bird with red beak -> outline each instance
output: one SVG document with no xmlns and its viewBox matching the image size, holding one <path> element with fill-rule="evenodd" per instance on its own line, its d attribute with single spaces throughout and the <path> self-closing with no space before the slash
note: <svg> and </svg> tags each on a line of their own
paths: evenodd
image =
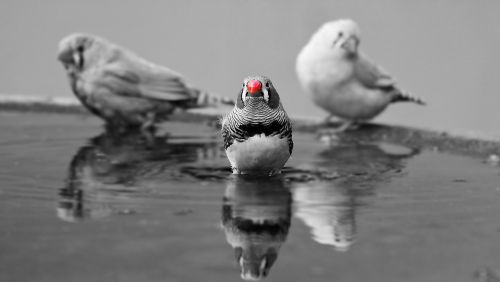
<svg viewBox="0 0 500 282">
<path fill-rule="evenodd" d="M 225 150 L 234 174 L 246 174 L 269 175 L 280 173 L 284 165 L 291 155 L 293 147 L 291 123 L 281 103 L 280 98 L 270 79 L 263 76 L 252 76 L 244 79 L 242 87 L 239 93 L 234 109 L 224 117 L 222 123 L 222 132 Z"/>
</svg>

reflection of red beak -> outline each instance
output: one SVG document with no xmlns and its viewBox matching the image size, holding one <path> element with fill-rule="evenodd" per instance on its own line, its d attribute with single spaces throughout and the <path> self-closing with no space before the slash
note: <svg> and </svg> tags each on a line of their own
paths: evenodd
<svg viewBox="0 0 500 282">
<path fill-rule="evenodd" d="M 258 80 L 250 80 L 249 82 L 248 80 L 246 87 L 247 85 L 247 90 L 250 95 L 253 95 L 261 91 L 262 87 L 262 85 L 260 81 Z"/>
<path fill-rule="evenodd" d="M 351 36 L 345 40 L 341 45 L 341 47 L 350 53 L 356 53 L 357 51 L 358 46 L 359 42 L 358 38 L 354 37 L 355 36 Z"/>
<path fill-rule="evenodd" d="M 267 271 L 266 267 L 267 263 L 267 258 L 265 257 L 261 259 L 263 260 L 248 260 L 240 259 L 241 274 L 241 278 L 248 281 L 249 280 L 257 281 L 267 276 Z"/>
</svg>

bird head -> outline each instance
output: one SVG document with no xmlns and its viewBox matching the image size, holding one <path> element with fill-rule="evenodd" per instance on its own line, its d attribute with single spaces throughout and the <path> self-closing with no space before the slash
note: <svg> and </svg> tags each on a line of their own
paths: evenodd
<svg viewBox="0 0 500 282">
<path fill-rule="evenodd" d="M 280 104 L 280 100 L 279 96 L 270 79 L 266 77 L 262 76 L 251 76 L 244 79 L 242 87 L 236 104 L 238 108 L 242 109 L 250 105 L 254 105 L 263 104 L 267 105 L 270 109 L 276 109 Z"/>
<path fill-rule="evenodd" d="M 277 249 L 271 246 L 250 245 L 245 248 L 239 247 L 235 247 L 235 256 L 240 266 L 241 270 L 241 278 L 245 280 L 251 280 L 255 281 L 260 280 L 268 275 L 270 269 L 276 260 L 278 256 Z"/>
<path fill-rule="evenodd" d="M 109 48 L 110 44 L 106 44 L 104 40 L 96 36 L 88 34 L 78 33 L 74 33 L 65 37 L 59 42 L 58 51 L 58 60 L 64 65 L 66 69 L 83 70 L 91 61 L 95 61 L 104 56 L 109 57 L 108 52 L 111 48 Z"/>
<path fill-rule="evenodd" d="M 332 48 L 339 51 L 344 54 L 353 55 L 357 53 L 360 42 L 360 29 L 357 23 L 350 19 L 341 19 L 325 23 L 313 36 L 313 40 L 317 41 L 321 44 L 328 48 Z"/>
</svg>

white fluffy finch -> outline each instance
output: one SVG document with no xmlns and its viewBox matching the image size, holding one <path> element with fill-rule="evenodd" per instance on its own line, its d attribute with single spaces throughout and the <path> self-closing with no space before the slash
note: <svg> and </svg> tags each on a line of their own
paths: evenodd
<svg viewBox="0 0 500 282">
<path fill-rule="evenodd" d="M 58 59 L 66 69 L 73 92 L 88 110 L 105 120 L 109 126 L 121 128 L 126 127 L 137 127 L 148 128 L 153 127 L 155 123 L 162 121 L 177 108 L 187 108 L 219 105 L 223 103 L 234 104 L 234 102 L 213 96 L 190 86 L 185 83 L 183 76 L 165 67 L 151 63 L 126 49 L 97 36 L 86 34 L 75 33 L 63 38 L 59 44 Z"/>
<path fill-rule="evenodd" d="M 265 174 L 270 175 L 279 173 L 291 155 L 293 147 L 291 123 L 281 103 L 280 98 L 270 79 L 262 76 L 246 77 L 238 96 L 235 106 L 232 111 L 223 118 L 222 125 L 222 133 L 224 140 L 224 147 L 228 158 L 235 174 Z"/>
<path fill-rule="evenodd" d="M 405 101 L 413 102 L 421 105 L 426 104 L 420 99 L 412 96 L 397 87 L 395 82 L 390 75 L 374 63 L 359 51 L 360 37 L 360 30 L 356 22 L 348 18 L 324 23 L 299 53 L 296 62 L 296 70 L 299 81 L 306 92 L 312 95 L 314 102 L 330 114 L 329 119 L 334 116 L 347 121 L 341 128 L 341 131 L 356 123 L 372 119 L 384 110 L 391 103 Z"/>
</svg>

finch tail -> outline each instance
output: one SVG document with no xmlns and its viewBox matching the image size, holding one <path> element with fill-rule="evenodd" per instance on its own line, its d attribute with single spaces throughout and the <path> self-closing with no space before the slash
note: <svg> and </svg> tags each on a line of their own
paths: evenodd
<svg viewBox="0 0 500 282">
<path fill-rule="evenodd" d="M 213 94 L 206 91 L 195 88 L 190 88 L 193 98 L 187 107 L 194 108 L 213 107 L 217 107 L 223 105 L 235 106 L 235 102 L 232 98 L 218 96 Z"/>
<path fill-rule="evenodd" d="M 414 96 L 407 92 L 400 92 L 396 95 L 395 95 L 391 101 L 392 103 L 401 102 L 412 102 L 421 105 L 426 105 L 427 103 L 425 101 L 418 97 Z"/>
</svg>

